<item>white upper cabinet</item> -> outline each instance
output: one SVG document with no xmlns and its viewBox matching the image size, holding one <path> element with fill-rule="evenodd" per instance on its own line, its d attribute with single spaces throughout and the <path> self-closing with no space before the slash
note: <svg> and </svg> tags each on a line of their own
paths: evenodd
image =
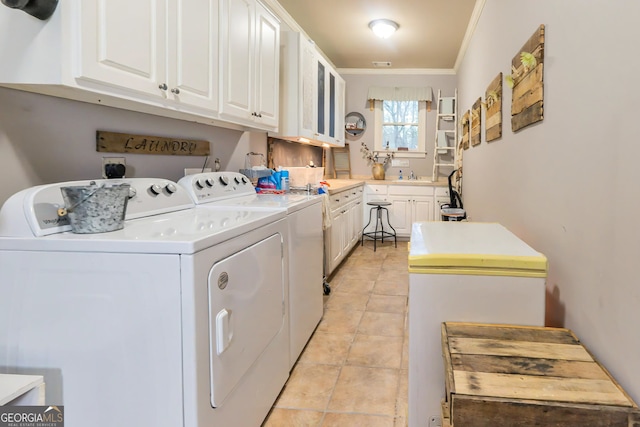
<svg viewBox="0 0 640 427">
<path fill-rule="evenodd" d="M 315 136 L 317 140 L 336 146 L 344 146 L 344 81 L 330 65 L 329 63 L 320 57 L 317 62 L 318 71 L 317 72 L 317 102 L 316 131 Z M 339 123 L 342 123 L 341 128 L 338 128 Z M 338 87 L 342 85 L 342 89 Z"/>
<path fill-rule="evenodd" d="M 219 78 L 219 60 L 218 43 L 219 7 L 218 0 L 190 0 L 186 1 L 170 0 L 168 20 L 169 24 L 168 66 L 168 88 L 165 92 L 165 96 L 193 106 L 199 107 L 209 110 L 218 110 L 219 92 L 218 88 Z"/>
<path fill-rule="evenodd" d="M 141 0 L 137 1 L 113 0 L 66 0 L 60 2 L 56 11 L 48 21 L 36 20 L 24 13 L 7 7 L 0 7 L 0 49 L 4 66 L 0 67 L 0 86 L 8 87 L 120 108 L 237 129 L 277 130 L 279 123 L 280 21 L 256 0 Z"/>
<path fill-rule="evenodd" d="M 124 0 L 84 0 L 81 6 L 81 49 L 79 78 L 113 86 L 190 107 L 200 108 L 206 111 L 217 111 L 217 48 L 218 0 L 167 1 L 151 0 L 133 2 Z"/>
<path fill-rule="evenodd" d="M 313 42 L 304 38 L 302 34 L 297 32 L 286 32 L 283 36 L 281 79 L 281 98 L 280 131 L 273 136 L 285 139 L 319 144 L 324 143 L 334 146 L 344 146 L 344 113 L 345 85 L 344 81 L 335 70 L 318 52 Z"/>
<path fill-rule="evenodd" d="M 163 92 L 159 88 L 160 82 L 166 82 L 166 71 L 165 66 L 167 51 L 167 32 L 163 24 L 166 19 L 165 1 L 158 0 L 130 2 L 126 0 L 86 0 L 80 5 L 81 46 L 79 78 L 136 91 L 161 98 Z"/>
<path fill-rule="evenodd" d="M 274 130 L 278 129 L 279 83 L 279 48 L 280 40 L 279 21 L 258 2 L 254 0 L 222 0 L 221 40 L 222 87 L 221 117 L 266 130 Z"/>
</svg>

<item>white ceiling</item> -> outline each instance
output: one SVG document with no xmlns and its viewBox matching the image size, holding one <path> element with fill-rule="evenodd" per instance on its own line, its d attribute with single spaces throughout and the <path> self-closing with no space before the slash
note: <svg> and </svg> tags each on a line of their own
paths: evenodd
<svg viewBox="0 0 640 427">
<path fill-rule="evenodd" d="M 284 8 L 336 67 L 342 69 L 347 68 L 368 69 L 373 68 L 372 61 L 388 61 L 392 63 L 391 69 L 453 69 L 470 21 L 476 0 L 278 0 L 279 4 Z M 389 38 L 384 40 L 376 37 L 368 27 L 370 21 L 383 18 L 392 20 L 399 24 L 399 30 Z"/>
</svg>

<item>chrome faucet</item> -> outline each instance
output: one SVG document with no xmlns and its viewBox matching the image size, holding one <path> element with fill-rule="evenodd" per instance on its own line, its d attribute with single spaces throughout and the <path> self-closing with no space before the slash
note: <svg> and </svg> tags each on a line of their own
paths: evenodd
<svg viewBox="0 0 640 427">
<path fill-rule="evenodd" d="M 414 174 L 413 170 L 411 170 L 409 178 L 409 180 L 415 180 L 416 178 L 415 174 Z"/>
</svg>

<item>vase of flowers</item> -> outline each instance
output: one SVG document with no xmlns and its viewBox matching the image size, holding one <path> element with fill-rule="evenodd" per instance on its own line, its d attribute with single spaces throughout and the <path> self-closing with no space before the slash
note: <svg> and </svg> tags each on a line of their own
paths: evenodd
<svg viewBox="0 0 640 427">
<path fill-rule="evenodd" d="M 384 164 L 382 163 L 373 163 L 372 168 L 372 174 L 374 179 L 377 180 L 384 180 L 385 178 L 385 173 Z"/>
<path fill-rule="evenodd" d="M 372 164 L 372 175 L 375 180 L 385 180 L 385 167 L 390 161 L 393 157 L 393 153 L 387 152 L 385 156 L 380 156 L 378 152 L 371 152 L 363 141 L 360 146 L 362 146 L 360 151 L 363 153 L 363 158 L 366 159 L 369 164 Z"/>
</svg>

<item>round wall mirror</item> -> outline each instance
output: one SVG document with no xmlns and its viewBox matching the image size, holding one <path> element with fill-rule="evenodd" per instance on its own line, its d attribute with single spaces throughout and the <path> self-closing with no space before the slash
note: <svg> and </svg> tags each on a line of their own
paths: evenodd
<svg viewBox="0 0 640 427">
<path fill-rule="evenodd" d="M 345 131 L 352 136 L 356 136 L 362 134 L 366 129 L 366 121 L 364 117 L 361 113 L 355 112 L 349 112 L 345 117 Z"/>
</svg>

